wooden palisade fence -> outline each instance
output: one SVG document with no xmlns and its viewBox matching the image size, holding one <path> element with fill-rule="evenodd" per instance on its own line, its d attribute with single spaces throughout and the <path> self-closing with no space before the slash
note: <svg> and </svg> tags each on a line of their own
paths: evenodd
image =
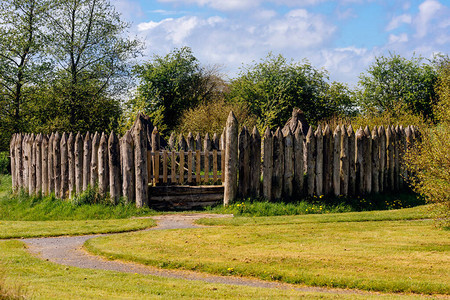
<svg viewBox="0 0 450 300">
<path fill-rule="evenodd" d="M 413 144 L 418 134 L 416 127 L 384 126 L 354 130 L 351 126 L 340 125 L 335 128 L 318 126 L 316 130 L 309 128 L 306 134 L 301 122 L 291 123 L 282 130 L 278 129 L 274 132 L 267 128 L 262 138 L 255 127 L 251 132 L 244 126 L 239 134 L 237 120 L 231 112 L 220 138 L 216 133 L 211 140 L 208 134 L 202 140 L 198 134 L 195 138 L 190 132 L 186 138 L 181 134 L 177 139 L 173 134 L 164 148 L 157 129 L 150 125 L 144 115 L 139 115 L 133 127 L 120 139 L 114 132 L 108 135 L 104 133 L 86 134 L 61 133 L 43 134 L 15 134 L 11 141 L 10 152 L 13 190 L 25 189 L 29 194 L 54 194 L 59 198 L 70 198 L 80 194 L 91 186 L 97 186 L 100 193 L 109 195 L 112 202 L 117 203 L 120 197 L 135 202 L 137 207 L 148 205 L 156 207 L 173 207 L 180 203 L 183 208 L 211 205 L 222 201 L 226 205 L 238 197 L 262 196 L 269 200 L 274 199 L 317 195 L 353 196 L 399 190 L 406 185 L 408 174 L 402 160 L 403 153 Z"/>
</svg>

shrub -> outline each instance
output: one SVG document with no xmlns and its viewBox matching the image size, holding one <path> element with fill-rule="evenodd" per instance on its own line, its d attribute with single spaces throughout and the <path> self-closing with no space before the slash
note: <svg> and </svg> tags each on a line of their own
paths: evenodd
<svg viewBox="0 0 450 300">
<path fill-rule="evenodd" d="M 440 70 L 439 84 L 437 88 L 440 99 L 433 109 L 439 123 L 435 127 L 423 128 L 421 141 L 406 154 L 409 169 L 415 174 L 412 183 L 414 190 L 424 196 L 430 203 L 434 203 L 436 218 L 441 226 L 450 227 L 450 131 L 450 62 L 447 62 Z"/>
<path fill-rule="evenodd" d="M 10 167 L 9 153 L 7 152 L 0 152 L 0 174 L 9 174 L 9 165 Z"/>
</svg>

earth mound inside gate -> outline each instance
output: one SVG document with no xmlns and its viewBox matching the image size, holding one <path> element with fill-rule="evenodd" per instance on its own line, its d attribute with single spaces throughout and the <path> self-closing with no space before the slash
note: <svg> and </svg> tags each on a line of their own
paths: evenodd
<svg viewBox="0 0 450 300">
<path fill-rule="evenodd" d="M 199 186 L 177 185 L 168 185 L 164 186 L 149 186 L 149 207 L 160 210 L 188 210 L 198 208 L 202 208 L 207 206 L 211 206 L 223 203 L 224 187 L 221 185 L 207 185 Z"/>
</svg>

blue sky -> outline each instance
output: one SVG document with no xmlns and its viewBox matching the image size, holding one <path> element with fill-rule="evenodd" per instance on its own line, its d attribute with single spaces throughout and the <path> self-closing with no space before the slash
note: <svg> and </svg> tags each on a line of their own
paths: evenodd
<svg viewBox="0 0 450 300">
<path fill-rule="evenodd" d="M 286 58 L 301 62 L 305 58 L 316 67 L 328 70 L 331 79 L 353 85 L 357 83 L 359 74 L 367 69 L 376 56 L 387 55 L 391 52 L 410 58 L 414 54 L 429 58 L 438 52 L 450 54 L 450 0 L 378 0 L 243 0 L 111 0 L 126 21 L 131 22 L 130 34 L 135 35 L 145 41 L 144 60 L 151 59 L 153 54 L 165 55 L 175 48 L 189 46 L 203 65 L 218 65 L 222 73 L 229 78 L 235 77 L 243 65 L 247 65 L 266 57 L 268 53 L 283 54 Z"/>
</svg>

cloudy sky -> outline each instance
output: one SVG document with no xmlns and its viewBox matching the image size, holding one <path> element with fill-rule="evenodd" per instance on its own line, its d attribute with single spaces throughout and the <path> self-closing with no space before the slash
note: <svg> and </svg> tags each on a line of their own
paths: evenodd
<svg viewBox="0 0 450 300">
<path fill-rule="evenodd" d="M 317 68 L 324 68 L 329 71 L 331 79 L 354 85 L 358 80 L 358 75 L 370 65 L 375 56 L 386 55 L 393 52 L 409 58 L 414 54 L 429 58 L 436 52 L 450 54 L 450 0 L 251 0 L 111 0 L 116 8 L 132 26 L 130 32 L 145 41 L 145 59 L 151 59 L 153 54 L 165 55 L 175 48 L 190 46 L 196 56 L 203 65 L 220 65 L 222 73 L 232 79 L 239 72 L 239 68 L 266 57 L 268 53 L 281 54 L 296 61 L 308 60 Z"/>
</svg>

